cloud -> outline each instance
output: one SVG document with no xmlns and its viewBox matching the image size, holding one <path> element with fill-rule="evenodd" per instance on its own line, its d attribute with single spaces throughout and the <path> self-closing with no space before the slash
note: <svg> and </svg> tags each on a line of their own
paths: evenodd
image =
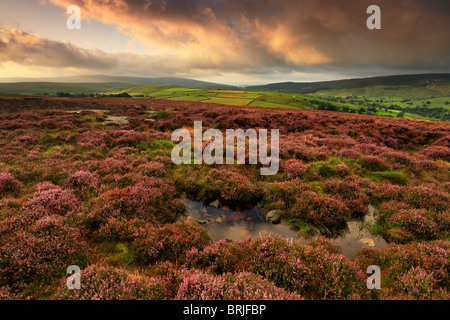
<svg viewBox="0 0 450 320">
<path fill-rule="evenodd" d="M 12 63 L 27 66 L 36 66 L 57 69 L 77 70 L 91 73 L 94 72 L 104 72 L 111 71 L 126 74 L 133 70 L 133 73 L 138 73 L 149 75 L 160 75 L 170 73 L 176 73 L 175 69 L 181 66 L 176 62 L 176 58 L 169 55 L 155 55 L 137 54 L 130 52 L 107 53 L 100 50 L 91 50 L 85 49 L 67 42 L 55 41 L 39 37 L 39 36 L 15 29 L 0 27 L 0 64 Z"/>
<path fill-rule="evenodd" d="M 239 1 L 213 0 L 104 0 L 97 1 L 83 0 L 49 0 L 54 4 L 64 7 L 74 3 L 80 6 L 84 15 L 107 24 L 113 24 L 122 32 L 160 51 L 176 51 L 184 58 L 198 59 L 211 66 L 219 68 L 230 60 L 243 61 L 249 66 L 266 63 L 281 67 L 296 67 L 325 64 L 340 65 L 372 65 L 392 67 L 425 66 L 448 67 L 449 34 L 450 28 L 449 21 L 450 3 L 444 0 L 423 1 L 419 0 L 377 0 L 382 10 L 382 30 L 371 31 L 366 28 L 366 9 L 373 2 L 366 0 L 349 0 L 344 2 L 332 0 L 243 0 Z M 242 64 L 236 63 L 237 68 Z"/>
<path fill-rule="evenodd" d="M 122 33 L 133 38 L 128 49 L 124 47 L 124 52 L 107 53 L 100 50 L 88 50 L 66 42 L 53 41 L 17 30 L 3 28 L 0 34 L 0 60 L 32 65 L 45 65 L 56 68 L 69 67 L 91 70 L 107 70 L 130 73 L 130 68 L 139 73 L 163 75 L 197 75 L 226 73 L 259 74 L 328 70 L 359 69 L 433 70 L 448 71 L 450 64 L 449 16 L 450 6 L 448 0 L 376 0 L 382 11 L 382 30 L 370 30 L 366 29 L 367 7 L 373 3 L 368 0 L 349 0 L 345 1 L 325 0 L 161 0 L 50 0 L 46 1 L 63 8 L 75 4 L 81 7 L 82 19 L 93 19 L 105 24 L 114 26 Z M 147 55 L 128 52 L 136 40 L 148 51 Z"/>
</svg>

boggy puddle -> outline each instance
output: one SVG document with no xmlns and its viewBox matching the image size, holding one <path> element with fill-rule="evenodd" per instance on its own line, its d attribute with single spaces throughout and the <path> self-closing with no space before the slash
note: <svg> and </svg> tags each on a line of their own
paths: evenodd
<svg viewBox="0 0 450 320">
<path fill-rule="evenodd" d="M 195 220 L 208 230 L 210 237 L 215 241 L 226 239 L 229 240 L 241 240 L 254 239 L 271 234 L 276 234 L 288 240 L 304 244 L 309 241 L 304 238 L 293 228 L 283 222 L 276 224 L 266 220 L 264 211 L 261 205 L 250 208 L 236 208 L 232 209 L 226 206 L 218 208 L 206 205 L 200 201 L 195 201 L 183 198 L 188 213 L 187 220 Z M 374 218 L 375 208 L 369 205 L 369 212 L 363 221 L 349 221 L 347 230 L 342 231 L 340 235 L 327 238 L 331 243 L 336 245 L 341 248 L 343 255 L 349 258 L 355 255 L 361 248 L 365 247 L 382 248 L 388 243 L 380 236 L 371 234 L 367 228 L 367 223 L 374 223 Z"/>
</svg>

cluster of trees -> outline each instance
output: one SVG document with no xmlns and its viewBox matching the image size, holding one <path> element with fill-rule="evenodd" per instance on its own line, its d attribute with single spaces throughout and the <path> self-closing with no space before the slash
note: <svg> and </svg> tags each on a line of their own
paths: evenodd
<svg viewBox="0 0 450 320">
<path fill-rule="evenodd" d="M 407 113 L 418 115 L 431 118 L 440 119 L 446 121 L 450 121 L 450 112 L 442 107 L 431 107 L 431 101 L 427 101 L 421 106 L 413 106 L 413 102 L 409 99 L 403 99 L 401 103 L 405 103 L 409 106 L 405 107 L 395 104 L 391 104 L 388 106 L 383 104 L 385 101 L 381 99 L 374 102 L 364 97 L 351 96 L 347 97 L 330 97 L 325 99 L 331 102 L 348 103 L 357 106 L 361 106 L 357 112 L 359 114 L 375 114 L 379 111 L 389 112 L 389 110 L 397 110 L 402 112 L 397 114 L 397 117 L 403 117 Z M 309 101 L 317 105 L 319 110 L 325 110 L 355 113 L 355 110 L 348 107 L 340 107 L 315 100 Z M 445 105 L 450 104 L 446 100 Z"/>
</svg>

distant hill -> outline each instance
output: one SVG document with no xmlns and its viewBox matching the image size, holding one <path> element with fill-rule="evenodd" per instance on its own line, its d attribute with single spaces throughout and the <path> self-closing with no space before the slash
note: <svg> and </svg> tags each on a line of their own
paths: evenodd
<svg viewBox="0 0 450 320">
<path fill-rule="evenodd" d="M 141 86 L 167 85 L 193 87 L 210 87 L 220 89 L 227 89 L 232 88 L 232 86 L 209 82 L 195 80 L 182 78 L 168 77 L 150 78 L 132 77 L 97 75 L 93 75 L 91 76 L 54 77 L 46 78 L 0 78 L 0 89 L 4 88 L 13 89 L 15 85 L 18 89 L 22 89 L 24 86 L 29 89 L 32 89 L 33 83 L 45 83 L 45 85 L 49 87 L 49 83 L 56 83 L 55 86 L 68 86 L 68 84 L 85 85 L 95 83 L 109 84 L 111 83 L 132 85 L 127 88 Z M 26 83 L 26 85 L 21 85 L 18 83 Z"/>
<path fill-rule="evenodd" d="M 98 93 L 105 93 L 107 92 L 124 90 L 133 87 L 133 84 L 119 83 L 69 83 L 47 82 L 19 82 L 15 83 L 0 83 L 0 94 L 10 94 L 36 96 L 53 96 L 59 93 L 68 93 L 76 95 L 86 94 L 87 95 Z"/>
<path fill-rule="evenodd" d="M 302 83 L 288 82 L 246 87 L 247 90 L 256 91 L 276 91 L 290 93 L 309 94 L 313 94 L 325 96 L 353 96 L 380 97 L 386 96 L 390 97 L 407 98 L 415 98 L 448 97 L 450 90 L 450 74 L 423 74 L 421 75 L 411 75 L 389 76 L 331 81 Z"/>
</svg>

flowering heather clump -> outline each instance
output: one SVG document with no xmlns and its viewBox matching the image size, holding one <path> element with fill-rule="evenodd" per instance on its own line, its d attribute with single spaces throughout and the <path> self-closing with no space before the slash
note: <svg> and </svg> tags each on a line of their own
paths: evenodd
<svg viewBox="0 0 450 320">
<path fill-rule="evenodd" d="M 356 159 L 357 158 L 360 156 L 360 153 L 353 149 L 348 148 L 344 148 L 339 151 L 339 155 L 346 158 Z"/>
<path fill-rule="evenodd" d="M 387 201 L 391 200 L 402 201 L 418 209 L 425 209 L 435 211 L 445 211 L 450 210 L 450 196 L 446 193 L 428 187 L 420 186 L 405 187 L 390 185 L 378 185 L 376 192 L 376 196 L 379 201 Z"/>
<path fill-rule="evenodd" d="M 111 136 L 114 138 L 112 142 L 112 146 L 128 146 L 132 147 L 135 146 L 137 146 L 135 145 L 145 139 L 142 133 L 134 131 L 135 130 L 116 130 L 111 133 Z"/>
<path fill-rule="evenodd" d="M 424 209 L 416 209 L 405 203 L 393 201 L 389 201 L 381 205 L 378 217 L 378 221 L 385 229 L 389 235 L 395 239 L 392 240 L 403 241 L 409 241 L 415 239 L 431 240 L 435 239 L 444 238 L 449 235 L 450 225 L 450 218 L 449 211 L 445 212 L 435 212 Z M 400 234 L 394 230 L 401 230 Z"/>
<path fill-rule="evenodd" d="M 19 193 L 21 187 L 21 183 L 17 180 L 16 180 L 12 174 L 8 173 L 0 173 L 0 198 L 4 197 L 6 195 L 11 194 L 15 194 Z"/>
<path fill-rule="evenodd" d="M 145 164 L 143 165 L 138 168 L 138 171 L 142 173 L 143 175 L 151 177 L 164 177 L 166 174 L 165 166 L 164 163 L 161 163 L 156 161 L 152 161 Z"/>
<path fill-rule="evenodd" d="M 94 200 L 90 216 L 93 220 L 103 223 L 109 218 L 118 217 L 128 218 L 126 219 L 140 218 L 155 224 L 175 222 L 180 214 L 184 213 L 185 207 L 183 202 L 175 197 L 177 193 L 175 186 L 171 183 L 165 180 L 159 179 L 153 179 L 138 184 L 134 186 L 121 189 L 115 188 L 104 193 Z"/>
<path fill-rule="evenodd" d="M 368 212 L 367 205 L 369 198 L 366 194 L 363 193 L 358 183 L 353 179 L 346 179 L 344 180 L 330 180 L 326 182 L 325 187 L 325 191 L 335 196 L 338 196 L 345 204 L 349 208 L 352 213 L 359 215 L 363 215 Z"/>
<path fill-rule="evenodd" d="M 8 285 L 14 288 L 23 284 L 28 284 L 36 281 L 41 285 L 48 282 L 52 278 L 61 276 L 69 265 L 76 265 L 83 266 L 88 259 L 90 250 L 85 240 L 78 229 L 79 228 L 68 226 L 64 221 L 64 217 L 52 215 L 40 219 L 30 226 L 27 231 L 19 230 L 14 234 L 2 239 L 0 243 L 0 269 L 2 276 L 0 279 L 0 285 Z"/>
<path fill-rule="evenodd" d="M 436 159 L 441 159 L 446 161 L 450 161 L 450 149 L 449 147 L 439 146 L 431 146 L 426 148 L 421 152 L 431 158 Z"/>
<path fill-rule="evenodd" d="M 302 193 L 293 206 L 290 212 L 292 217 L 303 219 L 315 225 L 323 225 L 330 228 L 335 229 L 345 226 L 346 221 L 350 218 L 350 211 L 342 200 L 317 194 L 311 191 Z"/>
<path fill-rule="evenodd" d="M 48 186 L 49 188 L 39 192 L 36 192 L 33 197 L 25 205 L 24 211 L 33 219 L 38 219 L 45 216 L 56 215 L 65 216 L 71 214 L 80 212 L 80 201 L 72 194 L 66 190 L 56 186 Z"/>
<path fill-rule="evenodd" d="M 86 167 L 89 171 L 98 173 L 103 179 L 107 179 L 109 175 L 116 174 L 120 174 L 122 175 L 133 171 L 133 165 L 128 164 L 126 160 L 121 160 L 113 158 L 107 158 L 103 160 L 94 160 L 85 162 Z"/>
<path fill-rule="evenodd" d="M 289 179 L 293 179 L 300 178 L 306 173 L 307 169 L 307 167 L 300 161 L 293 159 L 287 161 L 284 165 L 284 171 L 287 175 Z"/>
<path fill-rule="evenodd" d="M 229 272 L 250 272 L 258 274 L 267 279 L 274 282 L 276 286 L 291 292 L 295 292 L 308 299 L 343 299 L 365 296 L 364 283 L 364 274 L 357 271 L 355 266 L 343 257 L 332 253 L 327 250 L 320 250 L 317 243 L 313 246 L 296 246 L 288 243 L 278 236 L 270 236 L 250 242 L 237 241 L 233 242 L 219 241 L 201 251 L 195 249 L 189 252 L 187 265 L 193 267 L 207 269 L 217 274 Z"/>
<path fill-rule="evenodd" d="M 80 145 L 92 146 L 99 147 L 106 147 L 106 141 L 107 133 L 102 131 L 94 130 L 90 130 L 92 131 L 86 131 L 82 133 L 77 136 L 79 146 Z"/>
<path fill-rule="evenodd" d="M 287 293 L 284 289 L 278 288 L 271 282 L 256 274 L 245 272 L 234 274 L 214 275 L 198 270 L 184 271 L 181 277 L 181 283 L 175 298 L 177 300 L 297 300 L 302 298 L 294 293 Z"/>
<path fill-rule="evenodd" d="M 424 208 L 435 211 L 446 211 L 450 210 L 450 196 L 446 193 L 435 190 L 431 188 L 419 186 L 420 187 L 411 187 L 406 190 L 405 201 L 411 205 L 417 208 Z"/>
<path fill-rule="evenodd" d="M 14 296 L 7 287 L 0 287 L 0 301 L 10 300 L 14 300 Z"/>
<path fill-rule="evenodd" d="M 450 285 L 450 241 L 433 241 L 429 242 L 413 242 L 403 245 L 391 244 L 381 250 L 365 248 L 354 257 L 353 261 L 364 271 L 370 265 L 378 265 L 382 272 L 382 282 L 380 292 L 374 293 L 383 299 L 427 299 L 431 298 L 450 299 L 449 293 L 444 290 Z M 419 297 L 420 293 L 424 296 Z"/>
<path fill-rule="evenodd" d="M 69 187 L 83 193 L 84 192 L 88 191 L 88 189 L 94 188 L 98 185 L 99 181 L 98 176 L 86 170 L 80 170 L 69 176 L 68 183 L 67 183 Z"/>
<path fill-rule="evenodd" d="M 336 198 L 324 195 L 320 195 L 315 192 L 308 186 L 297 181 L 292 182 L 274 183 L 266 184 L 264 203 L 265 210 L 279 209 L 283 211 L 283 217 L 290 220 L 300 219 L 319 226 L 325 226 L 329 228 L 336 229 L 343 227 L 350 216 L 350 210 L 340 198 Z M 350 201 L 347 203 L 360 210 L 364 209 L 356 205 L 357 201 L 353 202 Z M 363 195 L 360 195 L 361 199 L 364 199 Z"/>
<path fill-rule="evenodd" d="M 263 185 L 265 195 L 264 196 L 264 205 L 267 210 L 278 209 L 287 210 L 294 205 L 297 199 L 303 191 L 309 191 L 311 190 L 309 186 L 303 183 L 298 180 L 292 181 L 267 183 Z"/>
<path fill-rule="evenodd" d="M 35 134 L 31 135 L 25 135 L 17 137 L 14 139 L 13 144 L 22 145 L 32 145 L 37 143 L 40 138 L 39 135 Z"/>
<path fill-rule="evenodd" d="M 66 286 L 65 279 L 61 282 L 59 290 L 53 298 L 58 299 L 70 300 L 72 299 L 79 300 L 162 300 L 169 299 L 166 281 L 161 278 L 153 278 L 143 275 L 138 275 L 129 273 L 123 270 L 112 267 L 93 264 L 82 271 L 82 279 L 81 290 L 68 290 Z"/>
<path fill-rule="evenodd" d="M 149 228 L 142 234 L 137 237 L 133 244 L 133 249 L 136 261 L 141 264 L 148 264 L 160 260 L 167 260 L 175 262 L 181 262 L 185 260 L 185 253 L 194 248 L 201 250 L 210 243 L 210 238 L 205 229 L 194 223 L 188 222 L 182 222 L 184 223 L 168 224 L 160 228 Z"/>
<path fill-rule="evenodd" d="M 448 300 L 450 297 L 446 291 L 442 289 L 435 290 L 436 285 L 436 281 L 433 277 L 432 273 L 430 273 L 418 267 L 417 268 L 413 267 L 405 274 L 400 276 L 399 280 L 396 284 L 396 290 L 398 291 L 398 295 L 403 299 L 414 300 L 428 300 L 441 299 Z"/>
<path fill-rule="evenodd" d="M 202 192 L 204 197 L 208 200 L 220 198 L 226 202 L 248 202 L 257 199 L 259 195 L 257 190 L 249 179 L 245 176 L 234 170 L 232 170 L 228 169 L 212 169 L 206 177 L 206 181 Z"/>
</svg>

